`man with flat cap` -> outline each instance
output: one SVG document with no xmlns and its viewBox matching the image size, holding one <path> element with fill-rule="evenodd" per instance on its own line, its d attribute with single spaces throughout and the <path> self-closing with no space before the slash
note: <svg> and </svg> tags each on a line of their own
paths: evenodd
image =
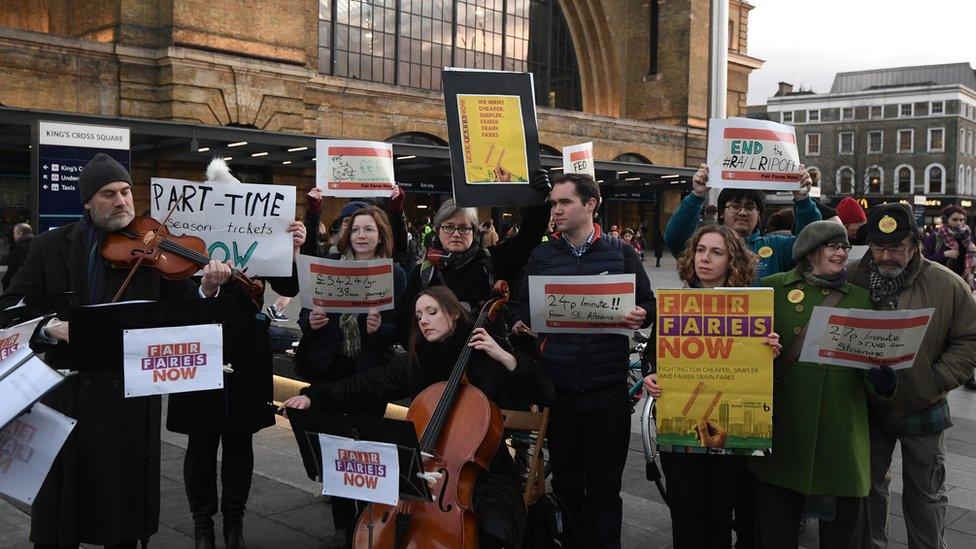
<svg viewBox="0 0 976 549">
<path fill-rule="evenodd" d="M 871 490 L 865 501 L 869 546 L 887 547 L 887 521 L 889 502 L 889 470 L 896 441 L 901 443 L 903 478 L 903 508 L 910 548 L 945 547 L 943 534 L 948 503 L 945 486 L 945 432 L 951 425 L 947 393 L 963 384 L 971 377 L 976 366 L 976 304 L 967 285 L 953 272 L 924 258 L 920 251 L 920 238 L 913 211 L 901 203 L 875 206 L 859 233 L 867 239 L 869 254 L 849 267 L 849 281 L 868 290 L 875 310 L 915 310 L 932 307 L 934 312 L 912 367 L 899 371 L 896 393 L 889 401 L 873 399 L 869 404 L 871 463 Z"/>
<path fill-rule="evenodd" d="M 31 541 L 39 548 L 77 547 L 81 543 L 117 548 L 134 548 L 139 540 L 146 542 L 158 529 L 160 465 L 160 396 L 123 399 L 120 372 L 85 372 L 72 376 L 46 397 L 43 402 L 78 421 L 54 463 L 32 507 Z M 105 235 L 125 227 L 135 218 L 130 175 L 123 166 L 106 154 L 98 154 L 86 165 L 78 181 L 84 210 L 82 220 L 37 235 L 23 264 L 0 299 L 0 311 L 16 305 L 24 298 L 48 295 L 69 295 L 72 306 L 109 303 L 129 272 L 110 268 L 98 252 Z M 173 282 L 162 279 L 156 271 L 145 267 L 137 272 L 123 294 L 122 300 L 214 297 L 230 276 L 230 267 L 212 260 L 206 267 L 199 286 L 192 280 Z M 72 363 L 85 357 L 70 356 L 67 347 L 68 323 L 53 321 L 40 330 L 32 345 L 52 368 L 73 370 Z"/>
</svg>

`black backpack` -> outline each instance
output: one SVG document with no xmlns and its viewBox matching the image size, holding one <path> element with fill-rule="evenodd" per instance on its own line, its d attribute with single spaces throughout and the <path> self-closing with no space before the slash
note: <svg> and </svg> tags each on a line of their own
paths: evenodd
<svg viewBox="0 0 976 549">
<path fill-rule="evenodd" d="M 529 507 L 527 517 L 527 526 L 522 549 L 542 549 L 563 548 L 563 540 L 568 538 L 579 541 L 579 535 L 573 528 L 568 511 L 553 493 L 547 493 Z"/>
</svg>

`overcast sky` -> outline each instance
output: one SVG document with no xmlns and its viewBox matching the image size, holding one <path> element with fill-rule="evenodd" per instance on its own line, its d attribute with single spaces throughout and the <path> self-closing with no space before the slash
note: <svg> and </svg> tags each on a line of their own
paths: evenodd
<svg viewBox="0 0 976 549">
<path fill-rule="evenodd" d="M 776 91 L 778 82 L 783 81 L 820 93 L 829 91 L 835 72 L 957 62 L 967 62 L 976 66 L 976 0 L 781 0 L 747 0 L 756 7 L 749 15 L 748 55 L 765 60 L 765 65 L 751 74 L 747 104 L 764 104 Z"/>
</svg>

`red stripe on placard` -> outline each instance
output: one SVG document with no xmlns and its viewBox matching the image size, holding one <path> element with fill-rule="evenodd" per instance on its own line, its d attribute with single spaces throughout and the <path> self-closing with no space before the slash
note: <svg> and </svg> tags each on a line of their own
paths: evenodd
<svg viewBox="0 0 976 549">
<path fill-rule="evenodd" d="M 391 296 L 376 300 L 361 300 L 357 301 L 335 300 L 313 299 L 313 304 L 324 307 L 346 308 L 361 307 L 372 307 L 392 303 L 393 299 Z"/>
<path fill-rule="evenodd" d="M 575 321 L 546 321 L 547 327 L 560 328 L 628 328 L 627 324 L 620 322 L 610 322 L 606 323 Z"/>
<path fill-rule="evenodd" d="M 393 184 L 390 182 L 328 182 L 328 189 L 349 190 L 383 190 L 392 189 Z"/>
<path fill-rule="evenodd" d="M 828 323 L 842 326 L 857 328 L 880 329 L 900 329 L 921 327 L 926 325 L 929 319 L 929 316 L 924 316 L 901 319 L 876 319 L 848 317 L 837 315 L 831 315 L 828 320 Z"/>
<path fill-rule="evenodd" d="M 363 147 L 329 147 L 328 152 L 331 155 L 368 156 L 392 158 L 392 150 Z"/>
<path fill-rule="evenodd" d="M 799 182 L 799 178 L 800 174 L 796 172 L 771 172 L 749 171 L 722 171 L 722 178 L 728 180 L 747 180 L 777 182 Z"/>
<path fill-rule="evenodd" d="M 584 159 L 592 158 L 592 150 L 584 150 L 582 151 L 577 151 L 570 153 L 570 160 L 573 161 Z"/>
<path fill-rule="evenodd" d="M 588 284 L 546 284 L 543 291 L 548 294 L 589 295 L 609 295 L 629 293 L 634 292 L 634 283 L 628 282 L 620 283 Z"/>
<path fill-rule="evenodd" d="M 310 267 L 311 272 L 321 274 L 343 276 L 368 276 L 388 274 L 392 273 L 392 265 L 383 265 L 367 267 L 343 267 L 315 264 L 311 264 Z"/>
<path fill-rule="evenodd" d="M 819 356 L 829 358 L 835 358 L 868 364 L 875 364 L 879 365 L 886 364 L 897 364 L 911 360 L 915 357 L 915 353 L 912 353 L 888 359 L 873 358 L 848 352 L 822 349 L 818 352 Z"/>
<path fill-rule="evenodd" d="M 795 136 L 788 133 L 764 129 L 742 128 L 726 128 L 723 134 L 724 138 L 731 139 L 757 139 L 790 143 L 795 143 Z"/>
</svg>

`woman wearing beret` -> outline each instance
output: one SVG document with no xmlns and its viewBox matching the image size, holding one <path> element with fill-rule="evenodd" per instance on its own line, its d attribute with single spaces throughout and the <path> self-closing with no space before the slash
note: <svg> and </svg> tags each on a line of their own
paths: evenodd
<svg viewBox="0 0 976 549">
<path fill-rule="evenodd" d="M 868 494 L 870 478 L 869 443 L 866 389 L 882 397 L 890 397 L 895 391 L 896 375 L 889 367 L 873 368 L 866 374 L 860 369 L 796 361 L 814 306 L 871 309 L 869 291 L 846 282 L 845 266 L 850 246 L 845 227 L 833 221 L 813 222 L 801 231 L 793 247 L 795 269 L 763 278 L 763 285 L 774 287 L 774 330 L 782 336 L 783 351 L 775 365 L 773 439 L 772 456 L 751 459 L 750 466 L 759 478 L 758 523 L 759 548 L 797 547 L 800 519 L 805 505 L 815 505 L 825 512 L 819 523 L 821 547 L 857 547 L 861 520 L 860 501 Z"/>
</svg>

